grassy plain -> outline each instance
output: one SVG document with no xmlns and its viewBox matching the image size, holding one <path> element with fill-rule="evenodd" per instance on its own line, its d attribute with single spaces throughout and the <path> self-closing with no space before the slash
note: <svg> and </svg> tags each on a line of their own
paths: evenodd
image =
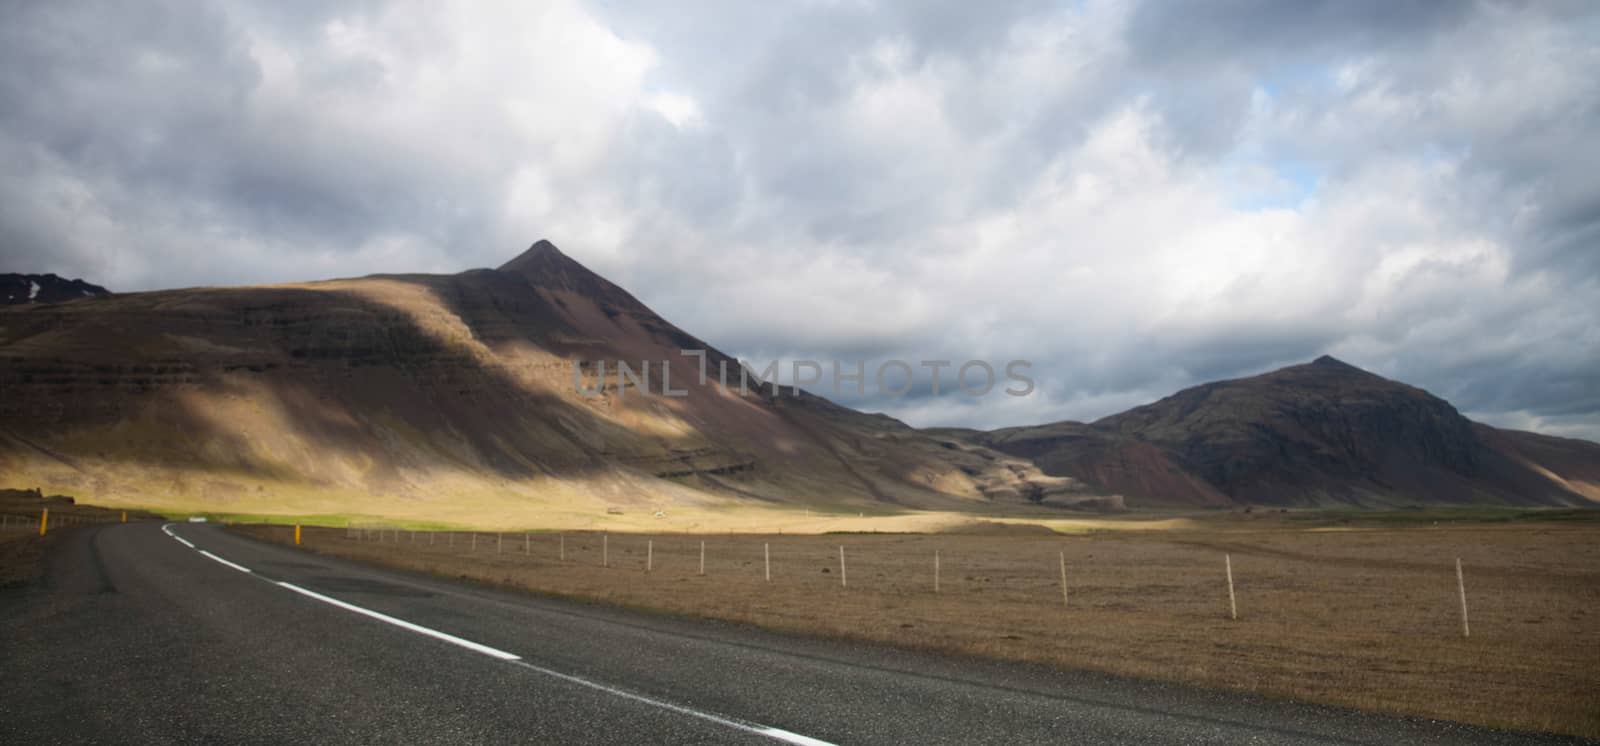
<svg viewBox="0 0 1600 746">
<path fill-rule="evenodd" d="M 306 530 L 305 546 L 312 551 L 560 596 L 747 623 L 787 632 L 859 639 L 915 648 L 1103 671 L 1374 710 L 1600 738 L 1600 526 L 1592 513 L 1500 513 L 1418 514 L 1405 521 L 1357 516 L 1251 515 L 1087 519 L 966 523 L 937 516 L 895 521 L 860 516 L 794 521 L 782 535 L 718 531 L 603 534 L 591 531 L 497 533 Z M 1464 566 L 1472 636 L 1463 638 L 1454 564 L 1459 556 Z M 1223 555 L 1231 555 L 1239 617 L 1230 620 Z M 290 541 L 289 528 L 250 525 L 239 529 L 275 541 Z M 845 547 L 848 587 L 840 584 L 839 546 Z M 895 526 L 939 533 L 872 533 Z M 771 581 L 765 580 L 764 547 L 771 548 Z M 1060 558 L 1066 562 L 1067 598 L 1063 603 Z M 701 541 L 706 548 L 704 577 L 698 573 Z M 940 564 L 939 591 L 934 590 L 934 553 Z"/>
</svg>

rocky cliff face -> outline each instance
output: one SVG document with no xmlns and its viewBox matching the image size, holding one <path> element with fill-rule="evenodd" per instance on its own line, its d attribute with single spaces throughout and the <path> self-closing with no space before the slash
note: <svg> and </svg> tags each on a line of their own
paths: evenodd
<svg viewBox="0 0 1600 746">
<path fill-rule="evenodd" d="M 954 452 L 901 423 L 844 409 L 814 396 L 777 397 L 698 383 L 698 364 L 679 349 L 705 349 L 711 365 L 731 359 L 662 319 L 627 292 L 584 268 L 545 241 L 500 268 L 449 275 L 391 275 L 269 287 L 203 288 L 120 295 L 92 303 L 31 304 L 0 311 L 0 478 L 84 493 L 111 492 L 148 504 L 206 502 L 246 511 L 303 503 L 344 512 L 397 499 L 470 503 L 488 493 L 553 509 L 591 510 L 607 505 L 708 505 L 726 500 L 864 506 L 889 504 L 941 508 L 1036 502 L 1082 491 L 1069 479 L 1045 476 L 1030 463 L 977 446 Z M 647 396 L 616 381 L 613 361 L 650 362 L 652 391 L 667 374 L 682 397 Z"/>
<path fill-rule="evenodd" d="M 1526 433 L 1486 437 L 1488 429 L 1463 417 L 1447 402 L 1420 389 L 1382 378 L 1327 356 L 1313 362 L 1254 377 L 1202 385 L 1091 424 L 1067 423 L 993 431 L 976 440 L 1009 453 L 1034 459 L 1049 473 L 1075 477 L 1097 488 L 1123 493 L 1143 503 L 1198 505 L 1228 504 L 1380 506 L 1419 503 L 1562 505 L 1587 504 L 1594 479 L 1592 464 L 1600 463 L 1600 445 L 1571 440 L 1554 447 Z"/>
</svg>

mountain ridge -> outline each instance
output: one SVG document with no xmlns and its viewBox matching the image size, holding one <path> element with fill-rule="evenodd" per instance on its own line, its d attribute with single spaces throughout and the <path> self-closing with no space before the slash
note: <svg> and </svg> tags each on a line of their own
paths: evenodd
<svg viewBox="0 0 1600 746">
<path fill-rule="evenodd" d="M 0 385 L 17 394 L 0 401 L 0 479 L 139 504 L 255 506 L 272 510 L 435 514 L 461 509 L 490 521 L 529 511 L 562 511 L 587 517 L 625 506 L 714 511 L 740 505 L 818 505 L 851 510 L 1097 504 L 1074 480 L 1044 475 L 1029 463 L 979 446 L 948 448 L 905 424 L 856 412 L 805 392 L 797 396 L 699 383 L 697 362 L 678 351 L 703 348 L 712 367 L 730 358 L 660 317 L 624 290 L 542 241 L 500 267 L 443 275 L 399 274 L 281 285 L 165 290 L 115 296 L 96 303 L 37 304 L 0 309 Z M 647 396 L 618 383 L 611 364 L 600 381 L 600 362 L 649 361 L 653 392 L 667 375 L 685 397 Z"/>
<path fill-rule="evenodd" d="M 1151 403 L 1085 423 L 1068 421 L 966 434 L 967 440 L 1033 460 L 1047 473 L 1076 478 L 1093 487 L 1123 494 L 1135 503 L 1210 506 L 1234 504 L 1388 506 L 1419 503 L 1543 505 L 1589 505 L 1600 497 L 1600 445 L 1494 428 L 1467 420 L 1451 404 L 1419 388 L 1388 379 L 1326 355 L 1309 362 L 1247 377 L 1194 385 Z"/>
<path fill-rule="evenodd" d="M 108 297 L 112 295 L 106 288 L 78 279 L 67 279 L 51 273 L 40 274 L 0 273 L 0 305 L 16 305 L 38 303 L 57 303 L 86 298 Z"/>
<path fill-rule="evenodd" d="M 281 285 L 163 290 L 102 297 L 95 301 L 0 306 L 0 382 L 11 395 L 0 399 L 0 479 L 141 505 L 252 506 L 267 512 L 328 510 L 359 513 L 464 511 L 488 521 L 539 510 L 587 516 L 633 505 L 699 510 L 806 505 L 831 509 L 992 511 L 1044 507 L 1100 510 L 1131 506 L 1221 508 L 1242 505 L 1389 507 L 1410 504 L 1577 505 L 1600 501 L 1600 446 L 1473 423 L 1440 398 L 1328 356 L 1257 376 L 1207 383 L 1099 420 L 980 431 L 914 428 L 885 415 L 858 412 L 806 391 L 717 386 L 719 366 L 735 381 L 741 363 L 655 313 L 631 294 L 542 239 L 499 267 L 445 275 L 391 274 Z M 652 393 L 669 381 L 682 397 L 647 395 L 617 375 L 616 361 L 644 365 Z M 704 350 L 708 380 L 701 383 L 699 361 L 682 350 Z"/>
</svg>

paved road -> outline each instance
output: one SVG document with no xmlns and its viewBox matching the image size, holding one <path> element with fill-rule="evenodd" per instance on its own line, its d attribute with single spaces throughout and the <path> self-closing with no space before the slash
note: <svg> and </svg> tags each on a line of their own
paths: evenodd
<svg viewBox="0 0 1600 746">
<path fill-rule="evenodd" d="M 81 528 L 58 546 L 42 586 L 0 594 L 0 743 L 115 742 L 507 743 L 1005 743 L 1522 743 L 1541 739 L 1430 721 L 1397 719 L 1097 675 L 952 659 L 860 645 L 790 638 L 723 624 L 680 620 L 505 593 L 357 565 L 240 537 L 210 526 L 144 523 Z"/>
</svg>

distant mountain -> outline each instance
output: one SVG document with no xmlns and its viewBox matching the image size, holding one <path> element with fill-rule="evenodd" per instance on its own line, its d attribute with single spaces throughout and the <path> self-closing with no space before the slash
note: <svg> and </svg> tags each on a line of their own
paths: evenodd
<svg viewBox="0 0 1600 746">
<path fill-rule="evenodd" d="M 1574 505 L 1600 501 L 1600 445 L 1471 423 L 1441 398 L 1328 358 L 1254 377 L 1207 384 L 1093 423 L 1066 422 L 993 431 L 917 430 L 889 417 L 857 412 L 812 395 L 738 390 L 739 363 L 656 314 L 628 292 L 542 241 L 500 267 L 445 275 L 389 275 L 274 286 L 187 289 L 112 295 L 97 287 L 52 276 L 0 275 L 0 290 L 29 301 L 0 308 L 0 484 L 28 484 L 96 499 L 184 509 L 438 517 L 490 523 L 538 512 L 593 516 L 615 509 L 714 511 L 744 505 L 862 510 L 883 506 L 961 511 L 1042 504 L 1097 509 L 1138 506 L 1497 504 Z M 649 363 L 649 397 L 617 380 L 616 362 Z M 681 350 L 705 350 L 707 381 L 701 382 L 699 363 Z M 660 396 L 664 375 L 683 397 Z M 731 387 L 716 384 L 725 366 Z"/>
<path fill-rule="evenodd" d="M 1098 489 L 1123 494 L 1131 504 L 1316 506 L 1337 505 L 1372 507 L 1425 504 L 1587 505 L 1600 500 L 1600 444 L 1499 429 L 1472 422 L 1439 397 L 1325 356 L 1312 362 L 1256 376 L 1201 385 L 1090 424 L 1067 422 L 965 434 L 963 439 L 1032 460 L 1049 474 L 1074 478 Z"/>
<path fill-rule="evenodd" d="M 274 286 L 188 289 L 118 295 L 96 303 L 30 304 L 0 310 L 0 483 L 33 484 L 86 496 L 113 495 L 130 502 L 249 511 L 410 514 L 487 521 L 532 511 L 602 514 L 600 508 L 711 509 L 735 504 L 940 508 L 1094 502 L 1074 480 L 1044 475 L 1029 462 L 976 445 L 943 443 L 893 419 L 856 412 L 814 396 L 737 390 L 738 362 L 661 318 L 631 295 L 542 240 L 503 266 L 448 275 L 391 275 Z M 650 364 L 649 387 L 659 393 L 667 360 L 672 388 L 686 390 L 685 397 L 646 396 L 616 383 L 617 360 Z M 702 384 L 696 359 L 679 355 L 682 349 L 705 349 L 710 377 Z M 734 387 L 717 387 L 719 363 L 727 363 Z M 586 397 L 574 383 L 574 362 L 583 386 L 598 393 Z"/>
<path fill-rule="evenodd" d="M 66 279 L 53 274 L 12 274 L 0 274 L 0 303 L 11 305 L 35 303 L 56 303 L 90 297 L 106 297 L 112 294 L 104 288 L 78 279 Z"/>
</svg>

